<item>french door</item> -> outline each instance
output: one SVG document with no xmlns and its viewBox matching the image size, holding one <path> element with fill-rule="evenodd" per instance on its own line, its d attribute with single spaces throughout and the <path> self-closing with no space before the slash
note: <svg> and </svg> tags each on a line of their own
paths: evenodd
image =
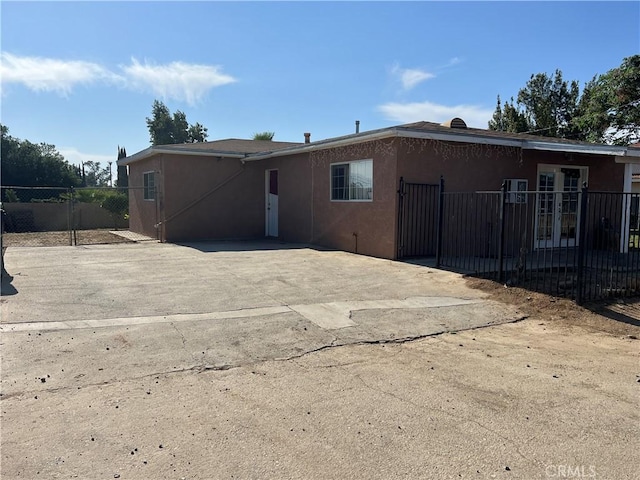
<svg viewBox="0 0 640 480">
<path fill-rule="evenodd" d="M 578 239 L 580 190 L 583 181 L 586 181 L 587 167 L 540 166 L 538 170 L 538 192 L 536 206 L 536 243 L 538 248 L 572 247 L 577 245 Z"/>
</svg>

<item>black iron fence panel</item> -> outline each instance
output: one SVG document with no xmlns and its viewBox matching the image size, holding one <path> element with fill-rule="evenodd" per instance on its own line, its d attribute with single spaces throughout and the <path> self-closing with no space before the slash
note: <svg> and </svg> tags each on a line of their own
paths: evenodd
<svg viewBox="0 0 640 480">
<path fill-rule="evenodd" d="M 138 189 L 132 188 L 106 188 L 94 187 L 78 188 L 1 186 L 0 193 L 4 213 L 3 220 L 2 247 L 83 245 L 92 244 L 131 242 L 132 236 L 126 234 L 129 228 L 129 210 L 130 196 L 135 194 Z"/>
<path fill-rule="evenodd" d="M 640 295 L 640 232 L 638 226 L 640 194 L 616 192 L 593 192 L 584 187 L 580 190 L 509 192 L 504 185 L 502 191 L 486 192 L 446 192 L 441 187 L 439 197 L 436 266 L 486 278 L 512 285 L 584 302 L 624 296 Z"/>
<path fill-rule="evenodd" d="M 398 258 L 405 258 L 429 256 L 435 255 L 436 250 L 439 191 L 439 184 L 422 184 L 405 182 L 401 178 L 399 192 L 398 223 Z"/>
</svg>

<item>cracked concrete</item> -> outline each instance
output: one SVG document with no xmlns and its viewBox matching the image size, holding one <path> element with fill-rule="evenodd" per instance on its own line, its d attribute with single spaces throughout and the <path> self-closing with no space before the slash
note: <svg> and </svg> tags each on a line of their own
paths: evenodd
<svg viewBox="0 0 640 480">
<path fill-rule="evenodd" d="M 17 294 L 2 297 L 0 329 L 2 364 L 2 478 L 66 477 L 95 478 L 263 478 L 426 478 L 458 476 L 541 478 L 549 462 L 592 462 L 580 442 L 593 445 L 598 427 L 618 422 L 617 437 L 606 436 L 613 449 L 634 438 L 634 427 L 616 419 L 633 414 L 631 390 L 619 387 L 624 369 L 603 383 L 586 376 L 555 388 L 564 363 L 530 342 L 526 347 L 512 339 L 530 325 L 516 309 L 487 300 L 481 292 L 469 289 L 457 275 L 423 267 L 300 246 L 262 243 L 215 243 L 188 246 L 152 244 L 8 250 L 5 260 Z M 572 405 L 586 402 L 581 382 L 597 383 L 597 405 L 607 405 L 607 413 L 590 425 L 576 418 Z M 600 472 L 622 473 L 609 465 L 628 458 L 610 451 L 598 458 Z M 629 346 L 604 344 L 608 350 L 629 351 Z M 522 356 L 514 363 L 500 360 L 515 353 Z M 559 446 L 568 446 L 566 458 L 558 457 Z M 554 388 L 554 403 L 543 393 Z M 509 332 L 502 338 L 488 332 Z M 555 433 L 545 429 L 553 421 Z M 521 365 L 535 364 L 535 371 Z"/>
</svg>

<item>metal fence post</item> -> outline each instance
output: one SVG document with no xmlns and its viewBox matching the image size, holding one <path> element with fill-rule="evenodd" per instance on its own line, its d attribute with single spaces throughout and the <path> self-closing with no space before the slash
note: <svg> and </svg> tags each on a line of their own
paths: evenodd
<svg viewBox="0 0 640 480">
<path fill-rule="evenodd" d="M 498 256 L 498 281 L 503 283 L 504 275 L 504 252 L 505 230 L 505 211 L 507 188 L 507 182 L 505 181 L 501 185 L 500 199 L 499 222 L 499 233 Z"/>
<path fill-rule="evenodd" d="M 587 211 L 588 189 L 586 182 L 583 185 L 579 211 L 578 212 L 579 217 L 578 254 L 577 277 L 577 282 L 576 303 L 580 305 L 584 302 L 584 274 L 585 252 L 586 247 L 585 244 L 587 236 L 586 231 L 587 221 L 586 223 Z"/>
<path fill-rule="evenodd" d="M 77 234 L 76 230 L 75 207 L 75 187 L 70 187 L 71 193 L 70 198 L 71 208 L 70 206 L 71 212 L 71 225 L 70 223 L 71 229 L 73 242 L 72 243 L 73 246 L 77 246 Z"/>
<path fill-rule="evenodd" d="M 69 187 L 66 192 L 67 196 L 66 202 L 67 204 L 67 228 L 69 239 L 69 245 L 71 246 L 73 245 L 72 230 L 72 203 L 71 201 L 72 197 L 73 187 Z"/>
<path fill-rule="evenodd" d="M 398 211 L 397 238 L 397 250 L 396 254 L 398 260 L 403 258 L 403 244 L 404 240 L 403 229 L 404 205 L 403 201 L 404 197 L 404 180 L 402 176 L 400 178 L 398 193 Z"/>
<path fill-rule="evenodd" d="M 444 197 L 444 179 L 441 174 L 439 184 L 438 201 L 437 224 L 436 247 L 436 267 L 440 267 L 441 265 L 442 248 L 443 226 Z"/>
</svg>

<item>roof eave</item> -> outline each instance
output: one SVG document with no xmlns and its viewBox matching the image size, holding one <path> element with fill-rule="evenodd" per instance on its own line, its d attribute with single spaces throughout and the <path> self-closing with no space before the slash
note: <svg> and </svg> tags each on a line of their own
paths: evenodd
<svg viewBox="0 0 640 480">
<path fill-rule="evenodd" d="M 191 156 L 199 156 L 240 159 L 244 159 L 248 154 L 218 151 L 194 150 L 154 147 L 153 146 L 135 154 L 130 157 L 126 157 L 117 161 L 117 165 L 122 166 L 128 165 L 135 162 L 143 160 L 157 154 L 165 154 Z"/>
<path fill-rule="evenodd" d="M 613 146 L 594 144 L 570 144 L 558 142 L 549 142 L 539 141 L 523 140 L 522 149 L 532 150 L 557 151 L 571 153 L 582 153 L 615 156 L 624 156 L 627 152 L 627 148 L 620 146 Z"/>
</svg>

